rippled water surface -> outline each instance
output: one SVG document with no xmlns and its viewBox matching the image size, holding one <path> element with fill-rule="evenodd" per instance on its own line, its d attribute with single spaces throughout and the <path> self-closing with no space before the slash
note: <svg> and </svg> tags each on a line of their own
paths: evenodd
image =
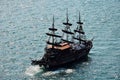
<svg viewBox="0 0 120 80">
<path fill-rule="evenodd" d="M 120 80 L 120 0 L 0 0 L 0 80 Z M 81 18 L 84 23 L 84 29 L 88 38 L 90 39 L 94 36 L 95 38 L 93 42 L 94 46 L 90 52 L 88 61 L 76 64 L 71 67 L 66 68 L 62 68 L 52 71 L 46 71 L 42 68 L 38 66 L 31 66 L 31 64 L 30 57 L 34 59 L 38 59 L 42 57 L 44 53 L 44 49 L 46 37 L 45 32 L 47 32 L 49 27 L 51 26 L 53 13 L 55 17 L 55 26 L 59 29 L 58 33 L 61 34 L 60 30 L 65 27 L 62 24 L 63 21 L 65 21 L 66 8 L 68 8 L 69 12 L 69 21 L 74 25 L 70 28 L 74 29 L 76 26 L 76 22 L 78 18 L 78 13 L 80 10 L 81 14 Z"/>
</svg>

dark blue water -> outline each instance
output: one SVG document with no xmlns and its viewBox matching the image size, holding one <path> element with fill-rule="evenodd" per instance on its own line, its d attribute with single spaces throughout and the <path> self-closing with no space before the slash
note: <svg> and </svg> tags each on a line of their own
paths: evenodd
<svg viewBox="0 0 120 80">
<path fill-rule="evenodd" d="M 0 80 L 120 80 L 120 0 L 25 0 L 0 0 Z M 73 24 L 72 29 L 75 29 L 79 10 L 81 13 L 81 18 L 84 23 L 84 29 L 88 38 L 90 39 L 95 36 L 94 42 L 93 40 L 94 46 L 90 52 L 89 59 L 89 60 L 81 63 L 77 63 L 74 67 L 66 68 L 61 68 L 57 70 L 53 71 L 45 71 L 41 68 L 37 66 L 31 66 L 31 62 L 29 58 L 31 57 L 35 59 L 38 59 L 42 57 L 44 53 L 45 41 L 47 38 L 45 34 L 48 30 L 48 27 L 50 27 L 52 22 L 52 17 L 54 13 L 55 19 L 55 25 L 59 30 L 59 34 L 61 34 L 60 30 L 65 27 L 62 24 L 63 21 L 65 21 L 66 8 L 68 8 L 69 12 L 69 21 Z"/>
</svg>

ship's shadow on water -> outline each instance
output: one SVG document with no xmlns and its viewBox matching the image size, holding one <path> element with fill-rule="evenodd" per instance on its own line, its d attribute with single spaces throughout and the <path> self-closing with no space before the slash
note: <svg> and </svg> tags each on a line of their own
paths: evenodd
<svg viewBox="0 0 120 80">
<path fill-rule="evenodd" d="M 47 78 L 48 76 L 48 78 L 52 76 L 62 76 L 71 74 L 77 71 L 80 67 L 82 65 L 85 63 L 89 63 L 88 64 L 91 63 L 92 60 L 91 57 L 86 57 L 86 58 L 72 62 L 63 66 L 55 68 L 49 69 L 40 68 L 42 69 L 42 72 L 39 72 L 34 75 L 35 80 L 36 78 L 41 79 L 39 78 L 43 77 Z M 87 66 L 89 65 L 85 65 Z"/>
</svg>

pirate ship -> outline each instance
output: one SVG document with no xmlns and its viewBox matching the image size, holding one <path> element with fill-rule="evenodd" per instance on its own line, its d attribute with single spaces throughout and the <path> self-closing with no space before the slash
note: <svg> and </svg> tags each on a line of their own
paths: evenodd
<svg viewBox="0 0 120 80">
<path fill-rule="evenodd" d="M 65 22 L 62 24 L 66 27 L 62 30 L 63 34 L 62 36 L 58 35 L 55 33 L 57 30 L 54 26 L 54 15 L 53 17 L 53 21 L 51 29 L 50 27 L 49 30 L 50 32 L 45 34 L 49 37 L 48 41 L 46 41 L 45 53 L 41 59 L 39 60 L 32 60 L 32 63 L 30 64 L 35 65 L 44 66 L 46 68 L 52 68 L 61 66 L 74 61 L 82 59 L 88 56 L 89 52 L 93 45 L 92 44 L 92 40 L 87 40 L 85 36 L 85 32 L 83 30 L 82 26 L 83 22 L 81 22 L 80 15 L 80 11 L 79 14 L 79 20 L 78 20 L 76 29 L 72 33 L 70 26 L 72 26 L 71 22 L 70 24 L 69 21 L 68 16 L 68 12 L 67 10 L 66 17 L 66 22 Z M 59 37 L 60 41 L 57 40 Z"/>
</svg>

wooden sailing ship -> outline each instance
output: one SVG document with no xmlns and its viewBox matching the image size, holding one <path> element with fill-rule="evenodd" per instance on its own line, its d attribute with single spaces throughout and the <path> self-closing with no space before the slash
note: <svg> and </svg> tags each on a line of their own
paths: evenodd
<svg viewBox="0 0 120 80">
<path fill-rule="evenodd" d="M 80 19 L 80 12 L 79 15 L 79 19 L 77 23 L 78 25 L 76 29 L 75 28 L 74 32 L 71 31 L 70 26 L 73 26 L 71 25 L 73 24 L 69 23 L 68 14 L 68 10 L 66 16 L 66 22 L 62 24 L 66 26 L 65 27 L 62 31 L 63 33 L 63 35 L 61 36 L 54 33 L 58 30 L 54 27 L 54 15 L 53 18 L 52 28 L 49 28 L 50 32 L 51 33 L 46 33 L 47 36 L 49 36 L 49 38 L 47 42 L 45 43 L 47 44 L 45 48 L 45 53 L 43 57 L 41 58 L 43 59 L 37 60 L 32 60 L 32 63 L 30 64 L 35 65 L 44 66 L 46 68 L 52 68 L 61 66 L 66 64 L 77 60 L 82 59 L 88 56 L 89 52 L 93 45 L 92 44 L 92 40 L 87 40 L 85 37 L 85 32 L 83 31 L 82 24 L 83 24 Z M 57 38 L 60 38 L 60 41 L 57 40 Z"/>
</svg>

